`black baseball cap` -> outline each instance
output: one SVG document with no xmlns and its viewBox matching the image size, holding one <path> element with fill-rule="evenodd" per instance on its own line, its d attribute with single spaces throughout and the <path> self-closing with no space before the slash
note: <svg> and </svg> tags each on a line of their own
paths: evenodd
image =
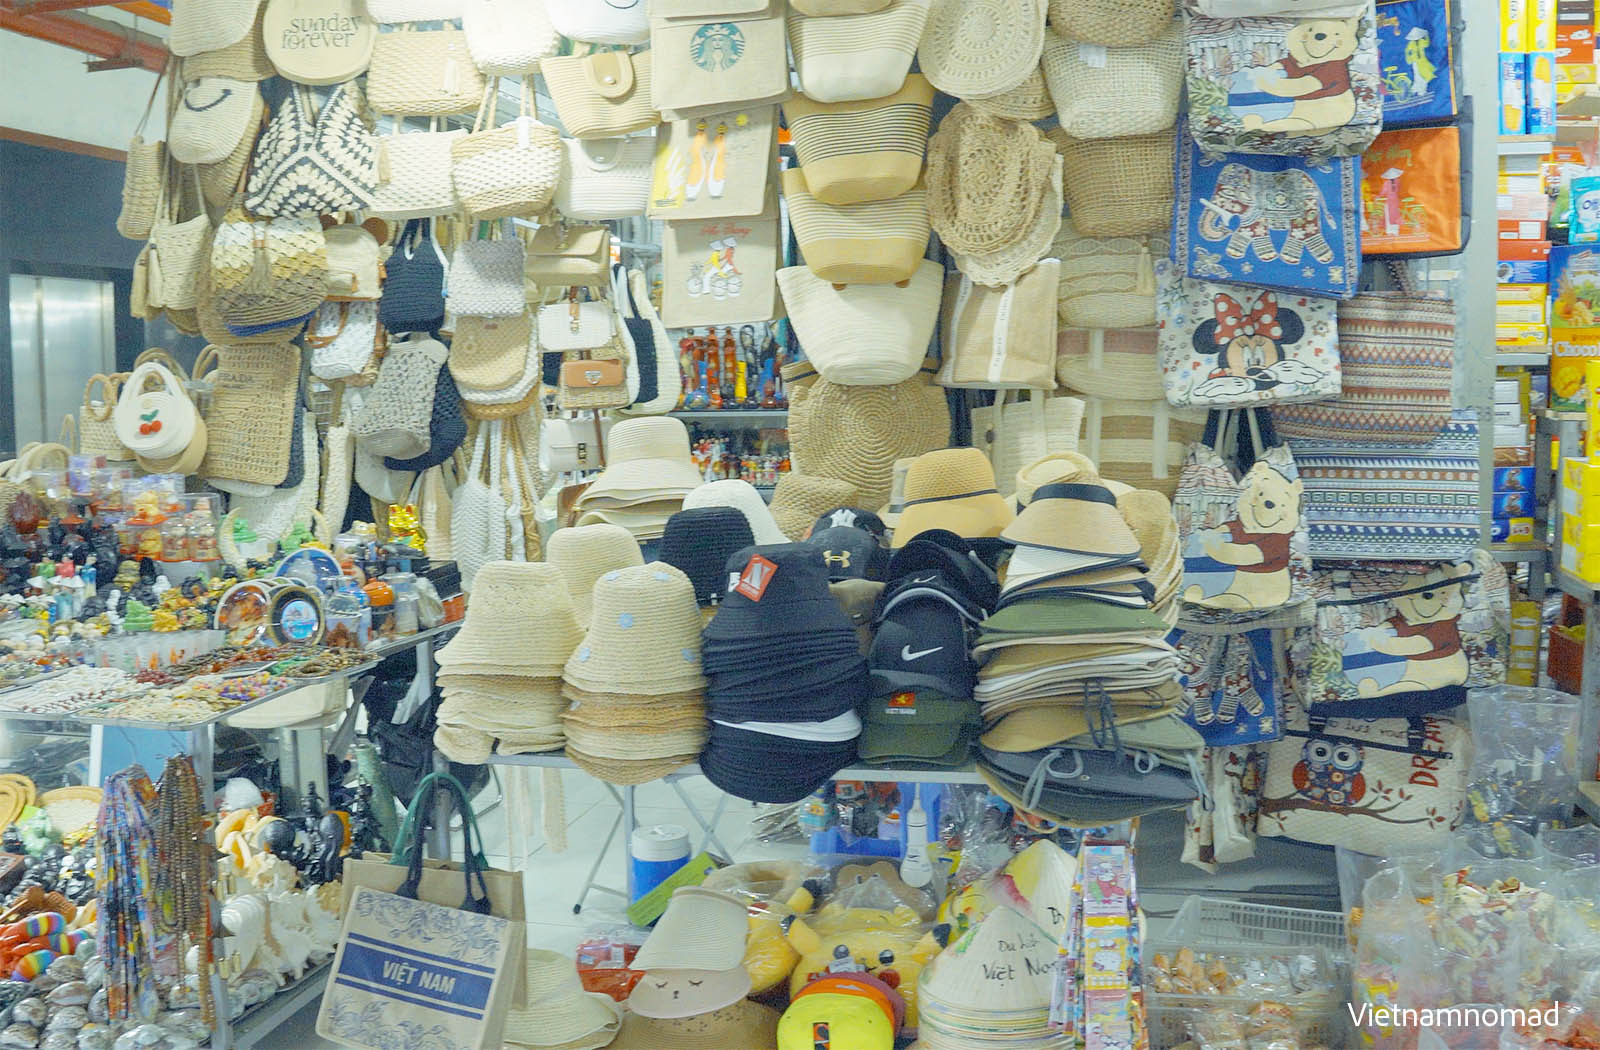
<svg viewBox="0 0 1600 1050">
<path fill-rule="evenodd" d="M 918 598 L 898 604 L 879 625 L 867 662 L 874 696 L 921 690 L 952 698 L 972 698 L 975 682 L 975 673 L 969 650 L 967 629 L 963 617 L 946 603 L 930 598 Z"/>
</svg>

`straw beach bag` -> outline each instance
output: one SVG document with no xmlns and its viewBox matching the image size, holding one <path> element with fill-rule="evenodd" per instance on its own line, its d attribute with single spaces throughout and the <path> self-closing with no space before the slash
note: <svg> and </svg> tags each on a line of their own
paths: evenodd
<svg viewBox="0 0 1600 1050">
<path fill-rule="evenodd" d="M 1015 493 L 1017 472 L 1050 454 L 1079 451 L 1081 426 L 1086 404 L 1076 397 L 1054 397 L 1045 391 L 1034 390 L 1025 401 L 1010 393 L 997 394 L 995 404 L 971 409 L 973 446 L 983 450 L 994 467 L 997 489 L 1004 497 Z"/>
<path fill-rule="evenodd" d="M 207 251 L 212 235 L 211 223 L 196 194 L 185 192 L 192 189 L 192 178 L 183 174 L 191 169 L 184 165 L 180 170 L 175 188 L 171 185 L 169 164 L 169 180 L 165 187 L 163 209 L 153 224 L 149 242 L 147 300 L 150 307 L 177 310 L 193 310 L 197 302 L 196 283 L 199 269 L 206 264 Z M 186 213 L 191 213 L 191 218 L 180 218 Z"/>
<path fill-rule="evenodd" d="M 893 198 L 912 189 L 921 173 L 927 142 L 934 91 L 922 75 L 910 75 L 899 90 L 883 98 L 843 103 L 820 103 L 804 97 L 792 98 L 784 104 L 784 112 L 809 193 L 827 205 L 845 205 Z"/>
<path fill-rule="evenodd" d="M 882 98 L 895 94 L 903 84 L 928 19 L 931 0 L 897 0 L 870 12 L 813 18 L 801 13 L 792 13 L 787 30 L 802 94 L 816 102 L 846 102 Z"/>
<path fill-rule="evenodd" d="M 1063 186 L 1066 205 L 1079 234 L 1097 237 L 1136 236 L 1162 232 L 1171 226 L 1174 197 L 1175 135 L 1165 132 L 1108 139 L 1075 139 L 1054 128 L 1049 134 L 1063 157 Z"/>
<path fill-rule="evenodd" d="M 1175 494 L 1188 446 L 1202 437 L 1206 416 L 1204 411 L 1173 409 L 1164 398 L 1147 401 L 1089 395 L 1084 398 L 1084 419 L 1079 451 L 1096 463 L 1103 477 L 1112 478 L 1138 488 L 1155 489 L 1170 498 Z"/>
<path fill-rule="evenodd" d="M 79 447 L 81 454 L 89 456 L 103 456 L 110 461 L 127 461 L 133 459 L 133 454 L 118 439 L 112 417 L 120 389 L 120 378 L 96 373 L 86 382 L 82 404 L 78 417 Z M 97 401 L 94 396 L 97 386 L 102 398 Z"/>
<path fill-rule="evenodd" d="M 1177 8 L 1176 0 L 1050 0 L 1048 7 L 1048 22 L 1053 31 L 1070 40 L 1109 47 L 1135 46 L 1154 40 L 1165 32 L 1174 19 Z"/>
<path fill-rule="evenodd" d="M 533 112 L 531 78 L 523 78 L 519 117 L 503 126 L 492 128 L 498 97 L 498 79 L 491 80 L 484 94 L 472 133 L 451 143 L 451 173 L 460 202 L 475 219 L 492 219 L 536 214 L 548 207 L 554 196 L 561 166 L 561 140 L 556 130 L 540 122 Z"/>
<path fill-rule="evenodd" d="M 1056 372 L 1061 384 L 1074 392 L 1105 397 L 1141 400 L 1164 399 L 1163 375 L 1159 363 L 1157 329 L 1151 327 L 1135 329 L 1063 329 L 1058 334 Z"/>
<path fill-rule="evenodd" d="M 943 271 L 937 262 L 923 259 L 911 280 L 905 286 L 860 284 L 840 286 L 827 282 L 803 266 L 785 268 L 777 272 L 777 281 L 791 323 L 808 360 L 827 381 L 845 385 L 880 385 L 900 383 L 917 374 L 924 360 L 938 317 Z"/>
<path fill-rule="evenodd" d="M 125 238 L 143 240 L 149 237 L 161 203 L 167 157 L 165 142 L 161 139 L 150 143 L 144 140 L 143 135 L 162 83 L 171 69 L 170 61 L 153 86 L 144 112 L 128 147 L 122 191 L 122 204 L 116 223 L 117 230 Z"/>
<path fill-rule="evenodd" d="M 807 266 L 822 279 L 836 283 L 892 284 L 911 279 L 925 254 L 930 230 L 925 190 L 915 189 L 890 200 L 838 206 L 825 204 L 809 193 L 802 169 L 792 168 L 782 172 L 782 188 L 796 239 Z"/>
<path fill-rule="evenodd" d="M 1149 327 L 1156 323 L 1156 286 L 1153 259 L 1165 251 L 1165 246 L 1145 237 L 1092 238 L 1079 235 L 1071 228 L 1070 220 L 1063 220 L 1061 232 L 1050 252 L 1060 260 L 1060 281 L 1058 291 L 1058 314 L 1063 325 L 1071 327 L 1113 329 Z"/>
<path fill-rule="evenodd" d="M 1166 31 L 1153 40 L 1138 45 L 1110 47 L 1080 44 L 1048 32 L 1041 66 L 1064 133 L 1078 139 L 1093 139 L 1146 134 L 1170 129 L 1176 121 L 1183 84 L 1184 57 L 1181 24 L 1171 20 Z"/>
<path fill-rule="evenodd" d="M 463 31 L 449 27 L 422 31 L 409 28 L 378 34 L 367 75 L 368 100 L 373 109 L 384 114 L 435 116 L 472 112 L 483 97 L 485 82 L 472 60 Z"/>
<path fill-rule="evenodd" d="M 565 56 L 543 60 L 540 69 L 555 105 L 561 125 L 569 134 L 580 139 L 613 137 L 655 126 L 662 118 L 652 102 L 651 55 L 649 51 L 631 55 L 625 52 L 606 52 L 585 57 Z M 635 0 L 642 7 L 644 0 Z"/>
<path fill-rule="evenodd" d="M 212 390 L 205 416 L 208 439 L 207 450 L 199 471 L 203 477 L 267 486 L 280 486 L 289 475 L 293 432 L 296 424 L 301 362 L 300 348 L 291 343 L 276 345 L 226 346 L 218 348 L 216 373 L 211 378 Z"/>
<path fill-rule="evenodd" d="M 555 196 L 556 209 L 564 216 L 575 221 L 602 221 L 644 214 L 650 198 L 656 145 L 654 133 L 613 139 L 564 139 L 561 143 L 561 168 Z"/>
</svg>

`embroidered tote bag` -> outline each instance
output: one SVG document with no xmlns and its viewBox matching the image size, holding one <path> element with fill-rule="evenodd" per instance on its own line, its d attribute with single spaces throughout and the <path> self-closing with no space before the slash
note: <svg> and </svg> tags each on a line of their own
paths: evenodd
<svg viewBox="0 0 1600 1050">
<path fill-rule="evenodd" d="M 896 93 L 903 84 L 927 22 L 931 0 L 895 0 L 890 4 L 872 12 L 832 17 L 812 17 L 795 13 L 789 20 L 789 39 L 802 94 L 816 102 L 843 102 L 883 98 Z"/>
<path fill-rule="evenodd" d="M 775 196 L 765 211 L 756 217 L 736 219 L 675 220 L 666 222 L 663 245 L 664 285 L 661 311 L 664 324 L 671 328 L 770 320 L 780 309 L 775 278 L 779 253 L 778 204 Z"/>
<path fill-rule="evenodd" d="M 1462 129 L 1457 126 L 1387 130 L 1374 141 L 1362 158 L 1361 215 L 1362 219 L 1361 248 L 1364 255 L 1423 257 L 1457 254 L 1465 248 L 1470 228 L 1470 179 L 1464 178 L 1462 166 Z"/>
<path fill-rule="evenodd" d="M 379 181 L 373 197 L 372 214 L 388 219 L 413 219 L 454 212 L 460 204 L 452 174 L 452 145 L 469 133 L 465 130 L 408 132 L 401 129 L 379 139 Z"/>
<path fill-rule="evenodd" d="M 565 56 L 547 59 L 541 62 L 540 70 L 557 110 L 561 125 L 571 135 L 579 139 L 613 137 L 652 127 L 661 122 L 661 115 L 652 102 L 652 55 L 649 51 L 631 55 L 625 52 L 606 52 L 585 57 Z M 594 6 L 586 0 L 569 0 L 575 5 Z M 641 8 L 645 0 L 635 0 Z"/>
<path fill-rule="evenodd" d="M 775 105 L 736 108 L 663 123 L 658 134 L 647 211 L 652 218 L 672 219 L 738 217 L 758 214 L 765 208 L 777 149 L 777 109 Z"/>
<path fill-rule="evenodd" d="M 378 181 L 377 141 L 361 117 L 362 103 L 359 83 L 351 81 L 335 86 L 319 113 L 309 87 L 297 86 L 290 90 L 257 144 L 246 189 L 245 207 L 259 216 L 337 215 L 341 212 L 363 210 L 372 204 Z"/>
<path fill-rule="evenodd" d="M 1449 831 L 1458 821 L 1464 804 L 1471 748 L 1469 728 L 1447 714 L 1407 718 L 1385 718 L 1370 722 L 1340 718 L 1313 729 L 1304 715 L 1292 718 L 1282 738 L 1267 748 L 1267 767 L 1256 833 L 1386 856 L 1396 847 Z"/>
<path fill-rule="evenodd" d="M 1186 137 L 1179 159 L 1171 257 L 1182 260 L 1188 276 L 1204 280 L 1219 280 L 1342 299 L 1354 295 L 1358 282 L 1361 246 L 1357 223 L 1359 163 L 1356 157 L 1338 157 L 1314 165 L 1301 158 L 1242 154 L 1206 155 Z"/>
<path fill-rule="evenodd" d="M 1451 419 L 1451 381 L 1456 327 L 1454 302 L 1444 298 L 1407 292 L 1369 292 L 1338 304 L 1338 316 L 1342 386 L 1338 398 L 1276 407 L 1272 416 L 1280 434 L 1293 440 L 1310 439 L 1355 444 L 1380 440 L 1391 445 L 1423 445 L 1433 440 Z"/>
<path fill-rule="evenodd" d="M 826 204 L 843 205 L 888 199 L 912 190 L 921 174 L 926 149 L 934 90 L 924 76 L 908 75 L 899 91 L 879 99 L 838 103 L 821 103 L 802 96 L 784 102 L 784 112 L 809 193 Z"/>
<path fill-rule="evenodd" d="M 1319 400 L 1335 396 L 1341 387 L 1335 300 L 1192 280 L 1178 275 L 1169 259 L 1156 263 L 1161 359 L 1167 398 L 1174 406 L 1236 407 L 1275 401 Z"/>
<path fill-rule="evenodd" d="M 1376 0 L 1378 45 L 1383 89 L 1383 124 L 1387 128 L 1452 119 L 1458 111 L 1452 0 Z"/>
<path fill-rule="evenodd" d="M 1278 674 L 1279 656 L 1273 628 L 1261 628 L 1242 631 L 1235 625 L 1182 624 L 1175 633 L 1180 685 L 1183 689 L 1182 716 L 1213 747 L 1230 747 L 1279 739 L 1283 731 L 1283 710 L 1287 681 Z"/>
<path fill-rule="evenodd" d="M 1192 13 L 1185 14 L 1188 114 L 1194 140 L 1208 152 L 1241 152 L 1313 157 L 1358 155 L 1365 150 L 1382 126 L 1382 95 L 1375 27 L 1370 3 L 1347 17 L 1306 18 L 1302 17 L 1214 18 Z"/>
<path fill-rule="evenodd" d="M 924 260 L 907 285 L 835 285 L 820 278 L 803 265 L 778 270 L 777 279 L 790 322 L 808 361 L 830 382 L 848 385 L 898 384 L 917 374 L 925 357 L 937 322 L 944 277 L 942 266 L 931 260 Z"/>
<path fill-rule="evenodd" d="M 1300 512 L 1303 490 L 1294 459 L 1286 446 L 1274 443 L 1269 424 L 1254 410 L 1212 413 L 1204 439 L 1190 447 L 1173 503 L 1183 547 L 1183 599 L 1187 604 L 1233 612 L 1266 612 L 1289 604 L 1302 589 L 1309 567 L 1307 532 Z M 1252 462 L 1245 469 L 1242 443 L 1249 442 Z"/>
<path fill-rule="evenodd" d="M 1458 412 L 1428 444 L 1354 444 L 1344 441 L 1295 440 L 1291 443 L 1305 488 L 1303 504 L 1312 558 L 1440 561 L 1466 557 L 1480 543 L 1478 426 L 1474 412 Z"/>
<path fill-rule="evenodd" d="M 785 26 L 786 2 L 780 0 L 653 0 L 651 7 L 651 51 L 654 63 L 651 98 L 655 108 L 675 116 L 687 116 L 740 104 L 757 104 L 781 100 L 789 91 Z"/>
<path fill-rule="evenodd" d="M 555 193 L 555 206 L 563 216 L 575 221 L 605 221 L 644 214 L 649 200 L 656 150 L 655 134 L 644 134 L 614 139 L 562 139 L 560 176 Z"/>
<path fill-rule="evenodd" d="M 391 332 L 434 331 L 443 324 L 445 313 L 444 281 L 446 266 L 445 259 L 432 234 L 432 220 L 413 219 L 407 222 L 387 263 L 387 279 L 380 302 L 379 321 Z"/>
<path fill-rule="evenodd" d="M 463 31 L 447 25 L 441 28 L 425 30 L 404 29 L 379 34 L 375 43 L 367 78 L 368 98 L 372 108 L 384 114 L 438 116 L 471 112 L 477 108 L 485 87 L 485 82 L 472 60 Z"/>
<path fill-rule="evenodd" d="M 1053 390 L 1057 326 L 1056 306 L 1059 261 L 1047 258 L 1010 284 L 1000 287 L 981 286 L 962 273 L 947 275 L 943 320 L 944 343 L 939 383 L 954 388 Z"/>
<path fill-rule="evenodd" d="M 1464 704 L 1468 690 L 1504 682 L 1509 638 L 1509 588 L 1503 568 L 1481 549 L 1465 560 L 1417 566 L 1385 563 L 1316 571 L 1309 586 L 1317 602 L 1317 628 L 1313 633 L 1308 700 L 1312 717 L 1382 718 L 1415 716 Z"/>
</svg>

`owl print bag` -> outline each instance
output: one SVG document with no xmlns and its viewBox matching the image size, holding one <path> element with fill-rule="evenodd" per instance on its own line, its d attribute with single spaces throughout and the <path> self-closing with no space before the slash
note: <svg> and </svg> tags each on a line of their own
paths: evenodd
<svg viewBox="0 0 1600 1050">
<path fill-rule="evenodd" d="M 1297 157 L 1205 153 L 1186 136 L 1181 136 L 1178 160 L 1171 253 L 1191 278 L 1223 281 L 1346 300 L 1356 293 L 1361 253 L 1359 226 L 1354 220 L 1360 203 L 1360 167 L 1357 157 L 1336 157 L 1313 163 Z"/>
<path fill-rule="evenodd" d="M 1287 728 L 1282 739 L 1266 747 L 1266 772 L 1257 814 L 1256 834 L 1330 846 L 1335 845 L 1374 855 L 1387 855 L 1394 846 L 1449 831 L 1459 820 L 1465 799 L 1472 740 L 1465 722 L 1444 714 L 1367 721 L 1341 718 L 1313 727 L 1302 713 Z"/>
<path fill-rule="evenodd" d="M 1214 18 L 1191 12 L 1185 14 L 1188 116 L 1194 141 L 1211 153 L 1237 152 L 1309 157 L 1359 156 L 1382 127 L 1382 92 L 1373 9 L 1369 2 L 1356 13 L 1341 16 Z"/>
<path fill-rule="evenodd" d="M 1276 402 L 1310 401 L 1338 396 L 1341 387 L 1335 299 L 1187 279 L 1170 259 L 1156 262 L 1159 357 L 1167 401 L 1176 408 L 1245 407 Z"/>
</svg>

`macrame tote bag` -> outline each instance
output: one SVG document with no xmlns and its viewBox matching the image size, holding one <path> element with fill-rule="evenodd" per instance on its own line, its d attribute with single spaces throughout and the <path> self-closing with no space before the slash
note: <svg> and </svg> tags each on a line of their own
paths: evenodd
<svg viewBox="0 0 1600 1050">
<path fill-rule="evenodd" d="M 153 225 L 148 246 L 146 297 L 151 309 L 192 310 L 198 301 L 196 286 L 199 270 L 206 265 L 208 251 L 213 235 L 211 223 L 195 192 L 190 168 L 182 165 L 174 186 L 170 174 L 162 209 Z"/>
<path fill-rule="evenodd" d="M 452 161 L 452 145 L 468 134 L 467 130 L 407 132 L 402 129 L 379 139 L 379 178 L 371 208 L 372 214 L 389 219 L 416 219 L 454 212 L 460 205 L 453 178 Z"/>
<path fill-rule="evenodd" d="M 784 102 L 784 112 L 809 193 L 825 204 L 844 205 L 889 199 L 912 190 L 921 174 L 925 154 L 934 92 L 925 78 L 913 73 L 895 93 L 879 99 L 825 104 L 800 96 Z"/>
<path fill-rule="evenodd" d="M 505 125 L 491 129 L 498 99 L 498 79 L 491 82 L 483 97 L 473 133 L 451 143 L 452 176 L 461 205 L 476 219 L 491 219 L 535 215 L 545 210 L 553 199 L 561 168 L 561 142 L 559 133 L 533 116 L 531 78 L 523 79 L 520 116 Z"/>
<path fill-rule="evenodd" d="M 789 19 L 789 39 L 802 94 L 816 102 L 846 102 L 883 98 L 897 93 L 905 80 L 928 18 L 932 0 L 895 0 L 890 4 L 872 12 L 832 17 L 812 17 L 796 14 Z"/>
<path fill-rule="evenodd" d="M 445 315 L 444 279 L 446 267 L 445 259 L 432 234 L 432 221 L 413 219 L 406 224 L 387 263 L 387 277 L 379 307 L 379 322 L 391 332 L 435 331 L 443 324 Z"/>
<path fill-rule="evenodd" d="M 563 139 L 561 145 L 561 167 L 555 195 L 555 207 L 566 218 L 576 221 L 606 221 L 645 214 L 649 202 L 656 147 L 654 134 L 645 134 L 613 139 Z"/>
<path fill-rule="evenodd" d="M 963 274 L 949 274 L 946 280 L 943 357 L 939 384 L 954 388 L 1053 390 L 1057 327 L 1058 260 L 1046 259 L 1009 285 L 996 288 L 977 284 Z"/>
<path fill-rule="evenodd" d="M 652 127 L 661 122 L 661 115 L 652 102 L 652 53 L 606 52 L 585 57 L 565 56 L 541 61 L 541 73 L 556 107 L 561 126 L 570 134 L 579 139 L 613 137 Z"/>
<path fill-rule="evenodd" d="M 650 37 L 650 23 L 646 0 L 611 0 L 598 4 L 585 0 L 544 0 L 551 23 L 562 36 L 586 43 L 627 45 L 643 43 Z"/>
<path fill-rule="evenodd" d="M 299 86 L 291 89 L 258 142 L 246 189 L 245 206 L 253 214 L 272 217 L 335 215 L 345 211 L 364 210 L 372 204 L 378 181 L 377 141 L 361 117 L 362 104 L 359 84 L 352 80 L 334 88 L 318 113 L 310 88 Z"/>
<path fill-rule="evenodd" d="M 1060 321 L 1068 327 L 1107 329 L 1142 328 L 1156 324 L 1156 293 L 1154 259 L 1161 254 L 1164 246 L 1153 249 L 1150 237 L 1093 238 L 1080 235 L 1063 219 L 1062 228 L 1049 253 L 1060 261 L 1057 308 Z"/>
<path fill-rule="evenodd" d="M 1054 32 L 1069 40 L 1108 47 L 1136 46 L 1155 40 L 1166 32 L 1177 10 L 1176 0 L 1050 0 L 1047 11 L 1049 25 Z"/>
<path fill-rule="evenodd" d="M 1042 65 L 1050 96 L 1054 102 L 1062 131 L 1076 139 L 1093 139 L 1147 134 L 1170 129 L 1176 121 L 1183 84 L 1184 53 L 1181 25 L 1171 20 L 1167 29 L 1154 39 L 1140 44 L 1112 47 L 1069 40 L 1050 32 L 1046 34 Z"/>
<path fill-rule="evenodd" d="M 1335 300 L 1191 280 L 1177 275 L 1171 261 L 1162 260 L 1156 264 L 1161 355 L 1168 401 L 1179 407 L 1232 407 L 1280 401 L 1315 401 L 1338 395 L 1341 379 Z"/>
<path fill-rule="evenodd" d="M 322 226 L 315 217 L 255 219 L 236 203 L 218 227 L 211 251 L 211 281 L 218 308 L 231 332 L 237 328 L 244 334 L 266 327 L 300 323 L 310 316 L 324 299 L 327 279 L 327 258 Z"/>
<path fill-rule="evenodd" d="M 917 374 L 925 358 L 938 317 L 944 274 L 941 265 L 925 259 L 907 284 L 837 286 L 819 278 L 806 266 L 784 268 L 776 274 L 788 317 L 807 359 L 829 382 L 846 385 L 880 385 L 904 382 Z"/>
<path fill-rule="evenodd" d="M 488 76 L 529 75 L 535 72 L 541 59 L 558 54 L 562 40 L 550 20 L 545 0 L 462 0 L 462 26 L 472 58 L 481 72 Z"/>
<path fill-rule="evenodd" d="M 931 231 L 924 190 L 915 189 L 890 200 L 838 206 L 825 204 L 809 193 L 802 170 L 791 168 L 782 173 L 782 187 L 795 237 L 806 265 L 820 278 L 835 283 L 893 284 L 911 279 L 924 256 Z"/>
<path fill-rule="evenodd" d="M 524 282 L 525 249 L 523 244 L 506 225 L 496 239 L 473 239 L 461 241 L 454 250 L 447 278 L 448 296 L 445 309 L 459 316 L 508 317 L 521 315 L 526 309 Z"/>
<path fill-rule="evenodd" d="M 1063 194 L 1076 231 L 1088 237 L 1140 236 L 1161 233 L 1170 227 L 1174 194 L 1173 178 L 1176 136 L 1167 132 L 1107 139 L 1076 140 L 1055 128 L 1049 134 L 1063 159 Z"/>
<path fill-rule="evenodd" d="M 362 408 L 352 421 L 352 432 L 359 444 L 372 454 L 408 459 L 426 453 L 430 446 L 430 426 L 438 371 L 446 365 L 448 351 L 442 343 L 421 336 L 392 344 L 379 367 L 377 379 L 365 393 Z"/>
<path fill-rule="evenodd" d="M 360 376 L 381 344 L 377 302 L 324 302 L 317 310 L 304 333 L 304 344 L 311 352 L 310 371 L 318 378 L 329 382 Z"/>
<path fill-rule="evenodd" d="M 368 99 L 373 109 L 384 114 L 435 116 L 474 112 L 485 91 L 485 81 L 473 62 L 462 30 L 447 26 L 439 29 L 394 31 L 378 34 L 367 77 Z"/>
</svg>

